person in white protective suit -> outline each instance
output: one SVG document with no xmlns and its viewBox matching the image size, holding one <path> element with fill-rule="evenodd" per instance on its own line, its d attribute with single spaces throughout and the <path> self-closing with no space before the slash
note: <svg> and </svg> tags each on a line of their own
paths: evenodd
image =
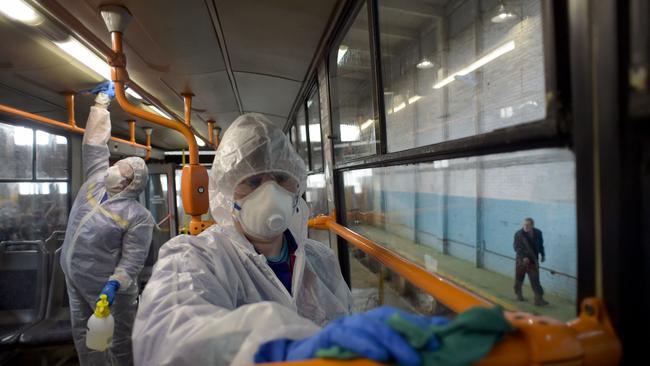
<svg viewBox="0 0 650 366">
<path fill-rule="evenodd" d="M 136 157 L 122 159 L 109 168 L 109 150 L 107 144 L 111 132 L 110 115 L 107 107 L 111 99 L 102 91 L 95 100 L 95 106 L 91 107 L 83 139 L 82 154 L 85 182 L 80 188 L 70 213 L 60 262 L 65 275 L 70 305 L 73 338 L 81 365 L 98 365 L 111 364 L 126 365 L 133 364 L 132 347 L 130 338 L 136 311 L 138 291 L 137 277 L 142 269 L 150 246 L 154 224 L 152 215 L 136 199 L 147 184 L 148 171 L 143 159 Z M 115 324 L 112 345 L 104 352 L 89 350 L 86 346 L 86 323 L 93 312 L 100 294 L 107 294 Z"/>
<path fill-rule="evenodd" d="M 162 247 L 151 277 L 143 293 L 133 332 L 134 357 L 137 365 L 195 365 L 252 364 L 254 355 L 260 344 L 278 338 L 300 339 L 317 333 L 321 326 L 336 318 L 349 314 L 352 306 L 351 293 L 342 276 L 336 256 L 326 245 L 307 238 L 307 209 L 301 198 L 306 186 L 306 168 L 284 133 L 261 114 L 245 114 L 236 119 L 225 133 L 217 150 L 210 175 L 209 192 L 211 212 L 217 223 L 197 236 L 182 235 L 172 239 Z"/>
</svg>

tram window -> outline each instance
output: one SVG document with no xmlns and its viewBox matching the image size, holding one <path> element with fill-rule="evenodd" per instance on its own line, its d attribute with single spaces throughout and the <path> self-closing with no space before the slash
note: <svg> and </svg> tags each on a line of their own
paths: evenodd
<svg viewBox="0 0 650 366">
<path fill-rule="evenodd" d="M 374 154 L 378 151 L 376 145 L 379 137 L 375 129 L 376 115 L 373 97 L 373 87 L 367 15 L 367 9 L 364 5 L 344 37 L 331 52 L 329 61 L 330 79 L 331 108 L 334 140 L 334 152 L 336 161 L 343 161 Z"/>
<path fill-rule="evenodd" d="M 630 59 L 629 82 L 631 91 L 630 102 L 630 111 L 632 115 L 639 116 L 645 116 L 650 115 L 650 79 L 647 74 L 650 69 L 650 28 L 647 21 L 650 16 L 650 3 L 645 0 L 632 0 L 630 3 Z"/>
<path fill-rule="evenodd" d="M 379 0 L 379 26 L 388 150 L 392 152 L 474 135 L 517 124 L 541 120 L 546 117 L 542 8 L 540 0 L 523 0 L 516 2 L 483 1 L 471 0 L 450 2 L 444 7 L 434 7 L 408 0 L 396 6 L 393 0 Z"/>
<path fill-rule="evenodd" d="M 45 240 L 52 232 L 66 229 L 68 211 L 67 206 L 67 182 L 0 182 L 0 241 L 11 240 Z"/>
<path fill-rule="evenodd" d="M 68 147 L 67 142 L 67 138 L 47 133 L 43 131 L 36 131 L 36 179 L 66 179 L 68 175 L 67 172 L 67 151 Z"/>
<path fill-rule="evenodd" d="M 312 165 L 310 170 L 317 171 L 321 171 L 323 168 L 323 152 L 321 134 L 320 107 L 318 89 L 315 87 L 307 102 L 307 108 L 309 132 L 310 152 Z"/>
<path fill-rule="evenodd" d="M 511 308 L 549 315 L 557 319 L 568 320 L 575 317 L 577 280 L 576 267 L 577 257 L 575 185 L 575 164 L 572 152 L 564 149 L 542 149 L 536 150 L 422 163 L 414 165 L 344 171 L 345 204 L 347 225 L 352 229 L 394 251 L 416 264 L 447 277 L 476 293 Z M 514 235 L 527 217 L 534 218 L 535 227 L 542 230 L 546 257 L 540 268 L 541 285 L 545 291 L 544 297 L 553 306 L 539 308 L 533 305 L 534 296 L 527 279 L 524 286 L 523 295 L 528 301 L 518 302 L 513 290 L 515 269 Z"/>
<path fill-rule="evenodd" d="M 306 201 L 310 211 L 310 217 L 314 217 L 322 214 L 326 216 L 329 212 L 326 191 L 326 185 L 325 176 L 322 172 L 318 174 L 312 174 L 307 177 L 307 186 L 305 194 Z M 309 237 L 323 243 L 329 243 L 329 231 L 309 229 Z"/>
<path fill-rule="evenodd" d="M 34 135 L 32 129 L 0 123 L 0 158 L 3 162 L 0 166 L 0 179 L 32 179 L 33 174 L 32 167 Z"/>
<path fill-rule="evenodd" d="M 297 134 L 295 140 L 297 145 L 297 149 L 298 153 L 301 157 L 309 170 L 309 159 L 308 155 L 309 153 L 307 141 L 307 137 L 306 126 L 307 122 L 304 108 L 301 106 L 298 111 L 296 119 L 297 130 L 296 128 Z"/>
</svg>

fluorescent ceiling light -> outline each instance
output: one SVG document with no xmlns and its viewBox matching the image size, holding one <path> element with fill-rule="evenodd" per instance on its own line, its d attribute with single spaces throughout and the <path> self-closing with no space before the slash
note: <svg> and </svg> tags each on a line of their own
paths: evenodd
<svg viewBox="0 0 650 366">
<path fill-rule="evenodd" d="M 164 151 L 164 155 L 169 156 L 179 156 L 184 155 L 182 154 L 188 155 L 188 151 Z M 201 150 L 200 152 L 199 150 L 199 155 L 215 155 L 216 151 L 217 150 Z"/>
<path fill-rule="evenodd" d="M 110 80 L 111 78 L 110 66 L 102 59 L 71 36 L 69 40 L 62 42 L 54 42 L 57 46 L 68 54 L 106 80 Z"/>
<path fill-rule="evenodd" d="M 307 108 L 310 108 L 313 103 L 313 102 L 312 100 L 308 100 L 307 103 Z"/>
<path fill-rule="evenodd" d="M 425 58 L 424 58 L 415 66 L 419 69 L 428 69 L 433 68 L 434 64 L 429 59 Z"/>
<path fill-rule="evenodd" d="M 139 100 L 140 100 L 144 99 L 136 92 L 132 89 L 131 88 L 127 88 L 125 93 Z"/>
<path fill-rule="evenodd" d="M 356 125 L 340 124 L 341 141 L 344 142 L 358 141 L 360 136 L 360 130 L 358 126 Z"/>
<path fill-rule="evenodd" d="M 361 130 L 365 130 L 366 129 L 374 123 L 374 121 L 373 119 L 369 119 L 361 125 Z"/>
<path fill-rule="evenodd" d="M 320 124 L 310 124 L 309 126 L 310 142 L 321 142 L 321 137 Z"/>
<path fill-rule="evenodd" d="M 156 106 L 150 105 L 149 108 L 159 115 L 164 117 L 167 118 L 171 119 L 171 115 L 170 117 L 169 115 L 158 108 Z"/>
<path fill-rule="evenodd" d="M 411 104 L 412 104 L 416 102 L 420 99 L 421 99 L 421 96 L 417 95 L 414 96 L 408 99 L 408 103 Z"/>
<path fill-rule="evenodd" d="M 399 106 L 394 107 L 394 112 L 398 112 L 406 107 L 406 103 L 403 102 L 398 105 Z"/>
<path fill-rule="evenodd" d="M 434 89 L 438 89 L 443 87 L 455 80 L 457 76 L 463 76 L 468 74 L 487 64 L 492 61 L 509 52 L 515 49 L 515 40 L 506 43 L 464 68 L 450 75 L 441 81 L 437 83 L 433 86 Z"/>
<path fill-rule="evenodd" d="M 26 24 L 34 26 L 42 23 L 43 19 L 33 8 L 21 0 L 2 0 L 0 3 L 0 12 L 11 18 L 22 22 Z"/>
<path fill-rule="evenodd" d="M 339 65 L 342 64 L 342 61 L 349 49 L 348 46 L 344 45 L 340 45 L 342 46 L 339 46 L 337 57 L 337 62 Z"/>
<path fill-rule="evenodd" d="M 494 23 L 504 23 L 516 18 L 517 18 L 516 14 L 507 10 L 504 4 L 502 3 L 499 8 L 499 10 L 496 16 L 495 16 L 490 20 Z"/>
<path fill-rule="evenodd" d="M 201 147 L 205 146 L 205 142 L 197 136 L 195 136 L 196 143 Z"/>
</svg>

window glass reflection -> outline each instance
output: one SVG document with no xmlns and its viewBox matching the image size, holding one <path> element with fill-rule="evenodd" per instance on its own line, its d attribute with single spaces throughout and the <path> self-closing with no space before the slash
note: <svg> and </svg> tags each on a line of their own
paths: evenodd
<svg viewBox="0 0 650 366">
<path fill-rule="evenodd" d="M 575 167 L 573 153 L 563 149 L 545 149 L 440 161 L 415 165 L 360 170 L 344 172 L 346 218 L 349 227 L 428 270 L 438 273 L 483 296 L 488 297 L 506 306 L 531 312 L 547 314 L 558 319 L 567 320 L 575 317 L 577 245 L 576 240 Z M 543 234 L 546 261 L 537 263 L 545 298 L 552 306 L 538 307 L 534 304 L 535 297 L 527 279 L 522 294 L 528 301 L 518 301 L 513 290 L 517 255 L 514 248 L 514 237 L 527 217 L 533 218 L 536 226 Z"/>
<path fill-rule="evenodd" d="M 13 240 L 17 241 L 28 240 L 45 240 L 55 231 L 65 231 L 66 227 L 68 210 L 67 205 L 68 182 L 49 182 L 45 183 L 25 182 L 17 183 L 0 183 L 0 241 Z"/>
<path fill-rule="evenodd" d="M 376 114 L 373 100 L 372 75 L 366 5 L 364 5 L 345 36 L 331 54 L 329 62 L 332 121 L 334 136 L 334 152 L 336 161 L 343 161 L 369 155 L 375 154 L 378 137 L 376 133 Z"/>
<path fill-rule="evenodd" d="M 479 1 L 475 0 L 449 1 L 443 5 L 411 0 L 396 3 L 391 0 L 379 0 L 379 25 L 382 57 L 383 93 L 387 123 L 388 151 L 396 151 L 474 135 L 513 125 L 540 120 L 546 116 L 542 9 L 540 0 L 499 1 Z"/>
</svg>

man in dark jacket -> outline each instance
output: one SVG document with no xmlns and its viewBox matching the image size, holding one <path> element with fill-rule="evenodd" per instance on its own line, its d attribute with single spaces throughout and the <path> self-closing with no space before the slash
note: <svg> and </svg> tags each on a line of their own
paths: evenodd
<svg viewBox="0 0 650 366">
<path fill-rule="evenodd" d="M 545 253 L 543 243 L 542 231 L 534 227 L 534 220 L 531 218 L 526 218 L 523 223 L 523 227 L 515 233 L 513 246 L 516 253 L 515 283 L 514 288 L 518 301 L 524 301 L 522 293 L 522 286 L 526 274 L 528 274 L 530 283 L 535 295 L 535 305 L 540 306 L 549 305 L 543 298 L 543 289 L 540 283 L 539 274 L 539 258 L 541 254 L 541 262 L 545 262 Z"/>
</svg>

